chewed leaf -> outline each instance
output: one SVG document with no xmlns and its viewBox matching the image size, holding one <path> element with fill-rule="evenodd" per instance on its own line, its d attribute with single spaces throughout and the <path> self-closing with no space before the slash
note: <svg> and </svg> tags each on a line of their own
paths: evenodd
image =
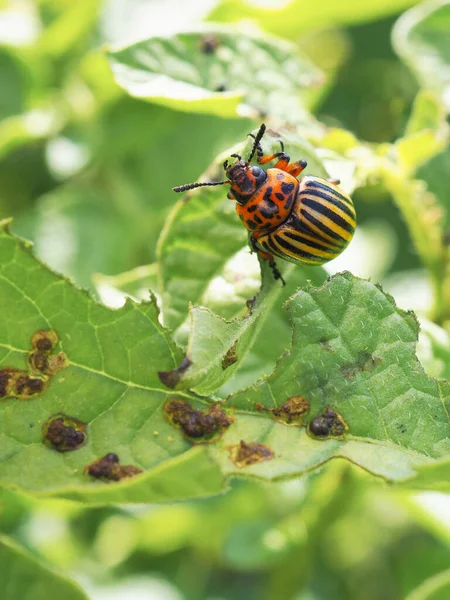
<svg viewBox="0 0 450 600">
<path fill-rule="evenodd" d="M 230 398 L 227 404 L 248 413 L 239 428 L 228 431 L 221 442 L 224 446 L 235 443 L 248 434 L 272 448 L 275 457 L 270 463 L 252 466 L 252 474 L 269 478 L 287 476 L 317 467 L 331 457 L 344 457 L 366 469 L 394 481 L 413 477 L 416 468 L 450 456 L 449 384 L 438 382 L 426 376 L 415 355 L 418 325 L 413 315 L 398 309 L 392 299 L 371 283 L 345 273 L 336 276 L 322 287 L 299 291 L 289 303 L 288 307 L 294 328 L 292 347 L 268 378 Z M 309 413 L 303 418 L 308 428 L 285 427 L 263 416 L 262 407 L 269 409 L 283 405 L 291 396 L 300 396 L 309 402 Z M 222 467 L 234 471 L 221 453 Z"/>
<path fill-rule="evenodd" d="M 437 473 L 447 473 L 444 462 L 450 456 L 449 385 L 428 378 L 414 355 L 418 328 L 414 316 L 397 309 L 391 298 L 374 285 L 347 274 L 336 276 L 323 286 L 296 292 L 288 306 L 294 328 L 292 345 L 268 378 L 230 398 L 226 403 L 218 403 L 187 390 L 176 391 L 161 381 L 161 373 L 174 373 L 182 379 L 183 354 L 159 322 L 155 303 L 128 304 L 116 311 L 99 304 L 36 260 L 25 243 L 10 235 L 4 223 L 0 233 L 0 368 L 2 373 L 0 408 L 0 485 L 18 487 L 40 495 L 56 495 L 92 502 L 165 502 L 220 493 L 226 488 L 226 477 L 240 474 L 272 479 L 301 475 L 339 456 L 394 482 L 414 481 L 419 468 L 418 485 L 427 486 L 427 470 L 436 465 Z M 220 361 L 204 358 L 205 375 L 196 371 L 198 386 L 214 388 L 214 380 L 239 364 L 239 343 L 232 344 Z M 24 380 L 40 381 L 42 386 L 24 394 Z M 247 329 L 260 341 L 256 319 Z M 204 322 L 205 331 L 217 336 L 213 324 Z"/>
<path fill-rule="evenodd" d="M 154 302 L 137 305 L 130 302 L 117 311 L 98 304 L 84 292 L 50 271 L 36 260 L 25 243 L 9 234 L 5 222 L 0 229 L 0 441 L 0 485 L 18 486 L 42 494 L 57 494 L 99 502 L 163 500 L 214 493 L 223 488 L 223 477 L 204 451 L 188 452 L 190 444 L 178 436 L 163 414 L 162 407 L 172 392 L 160 382 L 157 372 L 172 369 L 182 360 L 182 355 L 158 320 L 158 312 Z M 186 478 L 184 483 L 179 479 L 182 471 Z"/>
<path fill-rule="evenodd" d="M 167 37 L 154 37 L 109 53 L 116 82 L 133 96 L 182 110 L 216 114 L 222 116 L 232 116 L 236 114 L 238 105 L 243 102 L 255 110 L 270 114 L 277 111 L 280 104 L 292 99 L 290 119 L 297 113 L 307 121 L 308 117 L 301 103 L 299 92 L 304 88 L 319 84 L 324 80 L 321 73 L 306 56 L 301 56 L 295 46 L 276 38 L 240 32 L 223 27 L 216 28 L 209 24 L 204 28 Z"/>
</svg>

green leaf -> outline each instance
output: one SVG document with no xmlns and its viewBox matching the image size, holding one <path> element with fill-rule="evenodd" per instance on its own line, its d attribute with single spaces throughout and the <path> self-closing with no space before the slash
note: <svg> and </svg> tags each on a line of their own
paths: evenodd
<svg viewBox="0 0 450 600">
<path fill-rule="evenodd" d="M 5 600 L 48 600 L 49 597 L 62 598 L 69 600 L 88 600 L 86 595 L 78 585 L 49 568 L 42 562 L 37 560 L 33 555 L 5 536 L 0 536 L 0 563 L 2 567 L 0 571 L 0 589 Z"/>
<path fill-rule="evenodd" d="M 357 0 L 349 0 L 345 2 L 338 3 L 333 0 L 325 0 L 315 3 L 308 2 L 304 0 L 293 0 L 288 2 L 278 3 L 273 2 L 271 7 L 264 7 L 254 0 L 224 0 L 211 13 L 208 18 L 212 21 L 234 22 L 247 19 L 256 22 L 267 31 L 284 38 L 297 39 L 300 35 L 313 29 L 319 29 L 329 27 L 336 28 L 340 26 L 378 19 L 390 14 L 394 14 L 414 4 L 414 0 L 381 0 L 377 2 L 366 2 L 362 3 Z"/>
<path fill-rule="evenodd" d="M 240 376 L 237 382 L 229 382 L 239 389 L 251 383 L 273 367 L 276 359 L 287 349 L 290 337 L 290 329 L 286 313 L 282 308 L 283 302 L 301 285 L 305 285 L 308 276 L 317 281 L 326 279 L 322 268 L 302 268 L 291 264 L 280 267 L 288 283 L 286 287 L 274 282 L 272 273 L 268 265 L 263 264 L 263 285 L 258 295 L 249 301 L 249 307 L 246 314 L 242 317 L 227 321 L 204 307 L 190 307 L 190 333 L 186 352 L 190 365 L 178 374 L 175 389 L 190 389 L 201 395 L 211 395 L 235 377 L 236 373 L 240 370 Z M 249 365 L 245 362 L 250 352 Z M 226 385 L 225 390 L 229 393 L 231 388 Z"/>
<path fill-rule="evenodd" d="M 450 455 L 449 384 L 436 382 L 425 375 L 414 353 L 419 327 L 413 315 L 397 309 L 392 299 L 371 283 L 356 279 L 349 274 L 334 276 L 323 288 L 300 290 L 288 305 L 294 328 L 292 348 L 279 362 L 275 370 L 267 379 L 248 389 L 237 393 L 229 399 L 229 405 L 248 413 L 229 429 L 214 450 L 214 455 L 226 474 L 242 472 L 226 459 L 225 448 L 242 440 L 263 443 L 274 451 L 274 458 L 247 468 L 245 472 L 268 479 L 296 474 L 316 468 L 332 457 L 344 457 L 371 472 L 393 481 L 413 478 L 416 467 Z M 310 404 L 308 423 L 329 406 L 341 415 L 348 427 L 348 434 L 342 439 L 313 439 L 301 428 L 280 425 L 261 413 L 261 404 L 268 410 L 281 406 L 291 396 L 303 396 Z"/>
<path fill-rule="evenodd" d="M 192 112 L 201 112 L 228 117 L 236 115 L 238 106 L 242 102 L 252 108 L 254 117 L 261 113 L 277 115 L 285 120 L 306 122 L 311 120 L 301 102 L 301 91 L 322 82 L 321 72 L 304 56 L 300 55 L 296 47 L 284 41 L 264 36 L 240 32 L 235 29 L 209 26 L 198 30 L 165 37 L 154 37 L 109 53 L 116 82 L 131 95 L 176 109 Z"/>
<path fill-rule="evenodd" d="M 450 5 L 447 0 L 432 0 L 427 2 L 423 2 L 410 10 L 400 17 L 393 31 L 393 43 L 396 50 L 409 66 L 423 87 L 437 92 L 441 96 L 448 112 L 450 108 L 450 45 L 448 31 L 450 20 Z"/>
<path fill-rule="evenodd" d="M 179 437 L 163 416 L 161 407 L 170 392 L 159 381 L 157 372 L 175 367 L 183 357 L 158 322 L 158 312 L 153 301 L 139 305 L 129 302 L 120 310 L 114 311 L 98 304 L 85 293 L 45 268 L 30 254 L 28 245 L 9 235 L 4 222 L 0 234 L 0 361 L 1 365 L 0 434 L 0 480 L 3 485 L 18 486 L 41 493 L 59 494 L 93 502 L 155 501 L 215 493 L 223 488 L 223 477 L 203 448 L 189 450 L 189 444 Z M 87 442 L 70 452 L 59 452 L 43 443 L 48 419 L 62 414 L 86 426 Z M 109 453 L 117 453 L 122 465 L 132 465 L 148 472 L 112 485 L 93 480 L 83 472 L 87 465 Z M 34 335 L 43 330 L 56 332 L 58 343 L 48 360 L 63 369 L 53 372 L 44 365 L 31 371 L 32 348 L 37 346 Z M 17 369 L 36 386 L 40 382 L 41 393 L 30 393 L 21 400 L 8 394 L 4 368 Z M 51 333 L 53 347 L 55 336 Z"/>
<path fill-rule="evenodd" d="M 30 253 L 27 245 L 14 238 L 3 228 L 0 237 L 0 301 L 3 308 L 0 318 L 0 449 L 0 479 L 2 486 L 17 486 L 41 495 L 58 495 L 89 502 L 163 502 L 214 494 L 224 490 L 227 475 L 245 474 L 269 479 L 296 476 L 317 468 L 332 457 L 342 457 L 391 481 L 414 480 L 417 469 L 449 456 L 448 384 L 439 384 L 425 375 L 414 354 L 418 326 L 412 315 L 401 311 L 376 286 L 347 274 L 335 277 L 323 287 L 298 291 L 288 306 L 294 326 L 293 347 L 283 356 L 268 379 L 231 397 L 227 405 L 235 413 L 222 438 L 194 448 L 171 423 L 183 423 L 167 417 L 166 400 L 188 402 L 194 408 L 222 409 L 188 392 L 173 393 L 161 383 L 157 373 L 177 368 L 183 357 L 159 322 L 154 301 L 137 305 L 130 302 L 116 312 L 96 303 L 86 294 L 42 266 Z M 301 426 L 291 427 L 273 420 L 267 409 L 283 405 L 290 396 L 304 396 L 311 405 L 308 423 L 327 406 L 333 407 L 347 423 L 349 433 L 325 440 L 312 439 Z M 121 469 L 134 476 L 107 484 L 87 475 L 86 468 L 102 457 L 118 455 Z M 265 461 L 248 466 L 237 449 L 242 440 Z M 53 425 L 71 424 L 73 434 L 67 446 L 60 446 Z"/>
</svg>

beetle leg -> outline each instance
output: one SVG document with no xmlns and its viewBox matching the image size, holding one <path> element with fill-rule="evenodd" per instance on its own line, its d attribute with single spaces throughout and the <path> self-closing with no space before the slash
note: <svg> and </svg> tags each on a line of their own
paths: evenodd
<svg viewBox="0 0 450 600">
<path fill-rule="evenodd" d="M 269 265 L 272 271 L 275 280 L 281 280 L 283 286 L 287 285 L 285 281 L 277 267 L 274 257 L 271 253 L 262 250 L 257 246 L 256 241 L 254 234 L 251 234 L 249 238 L 251 249 L 252 252 L 256 252 L 263 260 L 269 261 Z"/>
<path fill-rule="evenodd" d="M 296 177 L 306 168 L 307 164 L 307 162 L 303 159 L 299 160 L 294 163 L 290 164 L 286 170 L 288 173 L 295 177 Z"/>
<path fill-rule="evenodd" d="M 327 181 L 335 185 L 338 185 L 342 182 L 338 179 L 328 178 Z"/>
<path fill-rule="evenodd" d="M 274 167 L 284 171 L 288 170 L 290 160 L 290 156 L 283 152 L 279 152 L 270 155 L 262 156 L 258 155 L 257 162 L 260 164 L 265 164 L 275 159 L 278 159 L 274 166 Z"/>
<path fill-rule="evenodd" d="M 307 166 L 307 162 L 303 159 L 290 164 L 290 156 L 283 152 L 279 152 L 271 155 L 263 156 L 258 156 L 257 162 L 260 164 L 265 164 L 271 160 L 278 159 L 273 168 L 277 168 L 290 174 L 296 178 Z"/>
</svg>

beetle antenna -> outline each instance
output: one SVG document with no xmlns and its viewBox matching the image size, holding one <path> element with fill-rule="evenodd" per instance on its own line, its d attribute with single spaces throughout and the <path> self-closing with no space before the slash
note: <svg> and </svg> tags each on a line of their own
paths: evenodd
<svg viewBox="0 0 450 600">
<path fill-rule="evenodd" d="M 266 130 L 266 127 L 264 123 L 263 123 L 260 128 L 255 138 L 254 137 L 254 142 L 251 153 L 250 154 L 248 158 L 247 163 L 248 164 L 250 163 L 257 149 L 264 134 Z"/>
<path fill-rule="evenodd" d="M 227 180 L 223 181 L 217 182 L 208 182 L 202 183 L 198 182 L 175 187 L 174 186 L 173 191 L 178 193 L 187 191 L 195 188 L 207 186 L 215 186 L 227 184 L 230 184 L 231 182 Z"/>
</svg>

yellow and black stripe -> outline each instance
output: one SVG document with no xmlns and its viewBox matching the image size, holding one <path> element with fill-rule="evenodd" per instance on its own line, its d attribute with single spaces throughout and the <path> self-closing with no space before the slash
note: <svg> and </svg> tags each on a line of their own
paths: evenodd
<svg viewBox="0 0 450 600">
<path fill-rule="evenodd" d="M 273 231 L 258 237 L 258 244 L 267 251 L 286 260 L 308 264 L 323 264 L 339 255 L 351 241 L 356 227 L 356 218 L 352 200 L 333 184 L 324 179 L 310 176 L 301 178 L 298 195 L 292 211 L 288 219 Z"/>
</svg>

